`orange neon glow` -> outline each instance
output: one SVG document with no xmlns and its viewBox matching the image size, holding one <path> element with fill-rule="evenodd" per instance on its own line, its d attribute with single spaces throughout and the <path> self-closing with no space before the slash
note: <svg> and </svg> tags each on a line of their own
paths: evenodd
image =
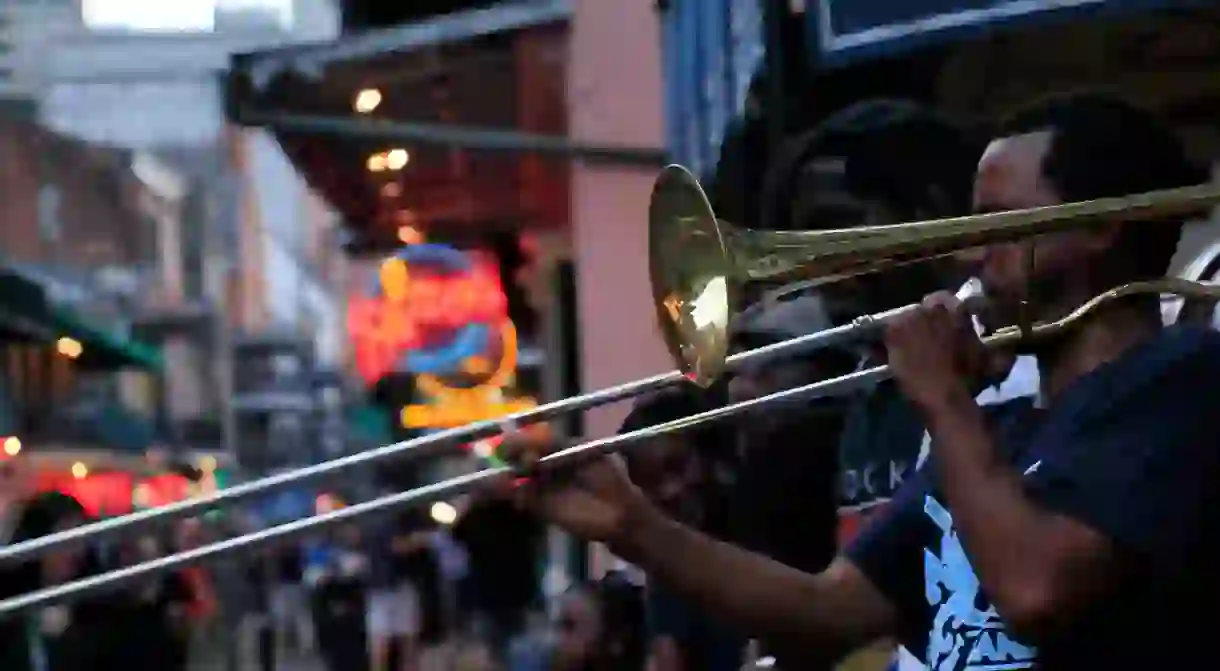
<svg viewBox="0 0 1220 671">
<path fill-rule="evenodd" d="M 524 398 L 498 403 L 480 401 L 468 403 L 455 403 L 439 402 L 431 404 L 415 404 L 404 407 L 401 414 L 401 422 L 405 427 L 440 429 L 457 427 L 476 422 L 503 417 L 535 408 L 538 404 L 533 399 Z"/>
</svg>

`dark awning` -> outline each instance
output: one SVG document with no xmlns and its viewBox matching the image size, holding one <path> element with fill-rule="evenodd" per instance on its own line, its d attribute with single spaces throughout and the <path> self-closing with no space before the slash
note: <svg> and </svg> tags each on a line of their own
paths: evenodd
<svg viewBox="0 0 1220 671">
<path fill-rule="evenodd" d="M 34 340 L 53 340 L 54 330 L 45 320 L 46 300 L 42 287 L 36 282 L 7 268 L 0 266 L 0 333 L 3 339 Z"/>
<path fill-rule="evenodd" d="M 403 225 L 424 227 L 433 238 L 460 241 L 495 229 L 546 228 L 566 222 L 568 165 L 572 157 L 661 164 L 665 153 L 658 148 L 583 147 L 567 139 L 566 44 L 570 3 L 560 0 L 526 0 L 485 9 L 457 12 L 419 23 L 345 37 L 333 43 L 256 52 L 234 56 L 226 87 L 226 106 L 232 122 L 270 130 L 304 178 L 343 215 L 350 233 L 374 247 L 399 246 L 397 231 Z M 408 151 L 410 159 L 404 169 L 369 171 L 370 156 L 397 148 Z M 382 92 L 382 103 L 370 114 L 358 114 L 351 109 L 358 92 L 369 87 Z"/>
</svg>

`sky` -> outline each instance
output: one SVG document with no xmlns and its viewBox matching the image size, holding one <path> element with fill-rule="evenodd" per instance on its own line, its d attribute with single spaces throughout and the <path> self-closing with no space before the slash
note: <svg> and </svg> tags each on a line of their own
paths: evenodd
<svg viewBox="0 0 1220 671">
<path fill-rule="evenodd" d="M 111 28 L 148 31 L 209 31 L 213 29 L 214 15 L 218 9 L 223 10 L 254 8 L 268 8 L 278 11 L 285 22 L 291 21 L 293 0 L 82 0 L 82 11 L 85 23 L 92 28 Z"/>
</svg>

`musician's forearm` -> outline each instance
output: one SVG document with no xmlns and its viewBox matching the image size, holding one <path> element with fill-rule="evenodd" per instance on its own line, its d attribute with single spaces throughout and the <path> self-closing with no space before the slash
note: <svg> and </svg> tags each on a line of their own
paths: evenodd
<svg viewBox="0 0 1220 671">
<path fill-rule="evenodd" d="M 668 518 L 654 508 L 646 507 L 634 516 L 629 535 L 610 548 L 688 599 L 696 607 L 706 611 L 740 632 L 814 650 L 836 659 L 850 652 L 857 642 L 846 640 L 834 626 L 835 596 L 819 586 L 819 577 L 803 573 L 766 558 L 714 539 Z"/>
<path fill-rule="evenodd" d="M 1020 474 L 1004 460 L 985 424 L 983 413 L 974 400 L 964 392 L 961 396 L 948 400 L 942 405 L 926 411 L 943 493 L 954 520 L 954 524 L 981 582 L 1001 610 L 1006 602 L 1019 601 L 1040 590 L 1038 584 L 1049 572 L 1043 561 L 1046 554 L 1038 550 L 1046 515 L 1024 494 Z"/>
</svg>

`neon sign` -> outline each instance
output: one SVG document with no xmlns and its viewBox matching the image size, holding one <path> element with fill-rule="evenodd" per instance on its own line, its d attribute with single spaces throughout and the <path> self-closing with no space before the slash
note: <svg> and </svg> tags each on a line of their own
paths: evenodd
<svg viewBox="0 0 1220 671">
<path fill-rule="evenodd" d="M 500 336 L 508 323 L 507 302 L 496 266 L 486 258 L 474 259 L 461 251 L 442 245 L 411 245 L 381 264 L 376 291 L 372 295 L 352 298 L 347 322 L 354 340 L 357 369 L 370 384 L 394 370 L 426 375 L 450 373 L 459 369 L 462 361 L 486 351 L 493 336 Z"/>
<path fill-rule="evenodd" d="M 401 414 L 401 420 L 404 426 L 416 428 L 452 428 L 479 421 L 501 417 L 531 409 L 537 405 L 533 399 L 523 398 L 497 400 L 484 393 L 482 389 L 476 388 L 468 390 L 451 390 L 438 397 L 433 397 L 429 404 L 415 404 L 404 407 Z"/>
<path fill-rule="evenodd" d="M 536 406 L 532 398 L 505 398 L 503 390 L 514 382 L 518 357 L 517 331 L 508 316 L 507 303 L 496 264 L 486 257 L 435 244 L 412 245 L 381 264 L 374 295 L 352 300 L 348 324 L 354 339 L 358 369 L 370 383 L 391 371 L 414 373 L 417 390 L 425 401 L 402 408 L 400 420 L 406 428 L 441 429 L 504 416 Z"/>
</svg>

